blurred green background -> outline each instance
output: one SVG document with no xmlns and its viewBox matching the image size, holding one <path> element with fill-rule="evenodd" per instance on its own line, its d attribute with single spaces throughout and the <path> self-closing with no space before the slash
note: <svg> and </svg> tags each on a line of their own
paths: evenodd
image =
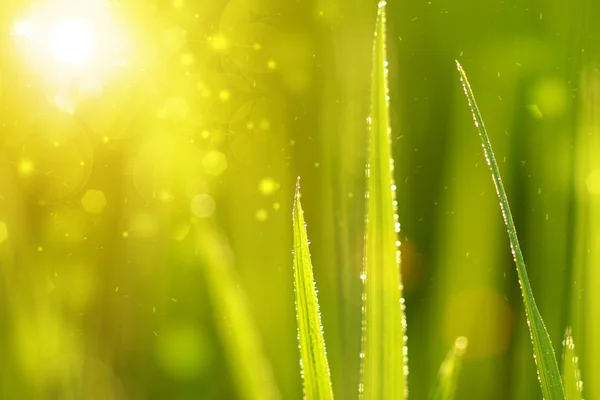
<svg viewBox="0 0 600 400">
<path fill-rule="evenodd" d="M 365 160 L 372 38 L 377 1 L 355 0 L 124 0 L 119 2 L 51 0 L 36 3 L 22 0 L 0 2 L 0 399 L 238 399 L 232 367 L 217 326 L 225 317 L 213 298 L 206 269 L 233 268 L 283 399 L 301 399 L 291 257 L 291 207 L 295 179 L 299 174 L 336 398 L 355 399 L 358 387 Z M 590 0 L 390 1 L 388 5 L 388 41 L 393 139 L 407 314 L 411 399 L 426 398 L 441 362 L 456 337 L 465 334 L 470 342 L 456 396 L 461 399 L 541 399 L 517 279 L 492 182 L 453 62 L 458 58 L 468 73 L 499 160 L 538 304 L 558 354 L 566 325 L 572 325 L 587 399 L 600 399 L 600 229 L 600 27 L 600 3 Z M 213 261 L 197 254 L 206 242 L 227 246 L 229 257 Z"/>
</svg>

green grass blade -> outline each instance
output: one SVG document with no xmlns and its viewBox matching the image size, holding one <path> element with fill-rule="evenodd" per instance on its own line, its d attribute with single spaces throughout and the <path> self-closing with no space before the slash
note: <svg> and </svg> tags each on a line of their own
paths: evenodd
<svg viewBox="0 0 600 400">
<path fill-rule="evenodd" d="M 364 282 L 363 303 L 363 324 L 361 376 L 359 396 L 368 400 L 403 399 L 407 394 L 407 366 L 404 306 L 400 273 L 400 257 L 397 234 L 399 227 L 396 213 L 395 190 L 393 178 L 393 161 L 391 157 L 386 50 L 385 43 L 385 2 L 380 2 L 374 39 L 370 128 L 367 173 L 366 226 L 364 266 L 361 278 Z"/>
<path fill-rule="evenodd" d="M 457 379 L 462 365 L 462 358 L 466 351 L 468 345 L 468 341 L 466 337 L 460 337 L 456 339 L 453 347 L 448 354 L 440 367 L 436 384 L 430 395 L 430 400 L 453 400 L 455 395 Z"/>
<path fill-rule="evenodd" d="M 574 342 L 570 326 L 566 331 L 563 343 L 563 372 L 562 377 L 566 396 L 566 400 L 583 400 L 582 394 L 583 384 L 581 380 L 580 370 L 578 364 L 578 359 L 576 355 Z"/>
<path fill-rule="evenodd" d="M 300 187 L 298 178 L 294 200 L 293 215 L 293 242 L 294 254 L 293 258 L 296 301 L 296 313 L 298 325 L 298 336 L 301 359 L 301 372 L 303 380 L 304 395 L 305 399 L 333 399 L 333 394 L 320 314 L 316 288 L 314 280 L 305 221 L 300 199 Z"/>
<path fill-rule="evenodd" d="M 251 318 L 251 313 L 244 292 L 240 289 L 234 274 L 231 251 L 225 240 L 211 223 L 202 223 L 198 220 L 194 227 L 197 253 L 202 260 L 202 264 L 211 301 L 214 305 L 217 326 L 229 364 L 232 375 L 237 387 L 239 398 L 247 400 L 263 399 L 268 400 L 276 400 L 280 397 L 270 365 L 260 346 L 259 334 Z"/>
<path fill-rule="evenodd" d="M 554 350 L 550 338 L 539 311 L 536 305 L 528 277 L 524 260 L 519 243 L 507 196 L 503 185 L 500 173 L 487 132 L 466 75 L 460 63 L 456 61 L 462 85 L 470 107 L 475 124 L 478 130 L 484 151 L 485 157 L 491 171 L 493 180 L 500 203 L 502 213 L 508 234 L 513 257 L 515 261 L 526 313 L 531 339 L 533 344 L 534 358 L 537 367 L 538 375 L 544 399 L 549 400 L 555 400 L 564 399 L 564 392 Z"/>
</svg>

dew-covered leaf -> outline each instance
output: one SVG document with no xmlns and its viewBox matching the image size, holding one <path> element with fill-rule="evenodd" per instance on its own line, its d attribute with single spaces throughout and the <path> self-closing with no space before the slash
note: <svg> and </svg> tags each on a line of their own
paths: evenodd
<svg viewBox="0 0 600 400">
<path fill-rule="evenodd" d="M 582 400 L 582 396 L 583 384 L 580 371 L 578 364 L 578 358 L 575 351 L 575 346 L 570 326 L 568 327 L 565 334 L 565 338 L 563 341 L 563 368 L 562 375 L 566 398 L 566 400 Z"/>
<path fill-rule="evenodd" d="M 536 304 L 528 277 L 524 260 L 518 239 L 506 192 L 503 185 L 498 165 L 495 158 L 492 147 L 473 93 L 462 66 L 456 60 L 457 68 L 460 74 L 460 79 L 471 110 L 475 125 L 478 130 L 487 163 L 490 168 L 508 235 L 511 248 L 516 267 L 526 313 L 527 321 L 533 346 L 535 360 L 539 379 L 544 399 L 549 400 L 564 400 L 564 393 L 556 357 L 549 335 Z"/>
<path fill-rule="evenodd" d="M 400 272 L 400 257 L 398 247 L 398 237 L 399 225 L 396 214 L 395 187 L 393 177 L 393 161 L 391 155 L 386 49 L 385 42 L 385 2 L 381 1 L 379 5 L 374 40 L 372 74 L 370 127 L 367 172 L 367 190 L 365 228 L 365 250 L 363 271 L 361 278 L 364 282 L 363 303 L 363 321 L 361 379 L 359 390 L 360 398 L 371 400 L 403 399 L 407 394 L 406 376 L 408 371 L 406 356 L 406 329 Z"/>
<path fill-rule="evenodd" d="M 296 299 L 296 312 L 298 327 L 298 336 L 301 360 L 301 373 L 303 380 L 304 398 L 317 400 L 326 399 L 333 399 L 333 394 L 322 326 L 316 287 L 314 280 L 307 233 L 300 197 L 299 179 L 296 188 L 293 211 L 293 247 L 294 283 Z"/>
</svg>

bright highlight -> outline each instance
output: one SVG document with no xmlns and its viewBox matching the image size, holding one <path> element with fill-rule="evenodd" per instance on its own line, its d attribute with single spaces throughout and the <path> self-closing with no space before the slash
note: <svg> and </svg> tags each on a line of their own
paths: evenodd
<svg viewBox="0 0 600 400">
<path fill-rule="evenodd" d="M 83 20 L 77 19 L 63 19 L 57 23 L 52 30 L 50 41 L 50 46 L 53 56 L 61 63 L 74 66 L 79 65 L 91 59 L 94 52 L 94 41 L 92 29 Z"/>
<path fill-rule="evenodd" d="M 48 101 L 60 110 L 68 114 L 73 114 L 83 102 L 101 95 L 105 86 L 115 73 L 119 73 L 128 63 L 127 58 L 128 40 L 124 28 L 117 23 L 112 14 L 119 13 L 119 8 L 115 3 L 104 0 L 44 0 L 39 4 L 33 5 L 12 27 L 11 35 L 17 48 L 30 69 L 36 72 L 41 78 Z"/>
<path fill-rule="evenodd" d="M 14 26 L 13 30 L 13 34 L 17 36 L 25 37 L 29 34 L 31 30 L 31 26 L 30 22 L 26 21 L 18 21 Z"/>
</svg>

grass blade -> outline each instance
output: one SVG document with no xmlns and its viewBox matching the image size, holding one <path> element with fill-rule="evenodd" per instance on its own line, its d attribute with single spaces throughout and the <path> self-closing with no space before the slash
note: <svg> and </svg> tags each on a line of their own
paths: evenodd
<svg viewBox="0 0 600 400">
<path fill-rule="evenodd" d="M 276 386 L 270 365 L 260 346 L 259 334 L 250 317 L 251 313 L 248 307 L 248 302 L 236 281 L 233 269 L 231 251 L 225 240 L 211 223 L 204 224 L 199 221 L 195 224 L 195 235 L 197 254 L 201 257 L 210 297 L 214 305 L 217 326 L 238 391 L 239 398 L 247 400 L 263 399 L 268 400 L 278 400 L 280 396 Z"/>
<path fill-rule="evenodd" d="M 563 342 L 563 376 L 562 374 L 564 389 L 565 387 L 566 400 L 582 400 L 582 393 L 583 385 L 578 364 L 578 358 L 576 355 L 574 342 L 570 327 L 566 329 L 565 338 Z"/>
<path fill-rule="evenodd" d="M 400 257 L 397 234 L 399 227 L 396 214 L 395 189 L 393 178 L 393 161 L 391 157 L 386 50 L 385 43 L 385 2 L 381 1 L 379 5 L 374 41 L 369 146 L 367 173 L 366 228 L 364 265 L 361 277 L 364 283 L 363 302 L 363 322 L 361 380 L 359 391 L 360 398 L 371 400 L 403 399 L 407 394 L 406 376 L 408 372 L 406 352 L 406 324 L 400 274 Z"/>
<path fill-rule="evenodd" d="M 457 379 L 462 365 L 462 359 L 468 345 L 468 339 L 462 336 L 456 339 L 453 347 L 448 354 L 440 367 L 436 384 L 430 396 L 430 400 L 453 400 L 455 395 Z"/>
<path fill-rule="evenodd" d="M 524 303 L 530 335 L 533 345 L 534 355 L 543 396 L 547 400 L 555 400 L 564 399 L 564 392 L 554 350 L 550 338 L 539 311 L 536 305 L 528 277 L 524 260 L 519 243 L 511 211 L 500 173 L 487 132 L 466 75 L 460 63 L 456 61 L 462 85 L 470 107 L 475 124 L 478 130 L 484 151 L 485 157 L 491 171 L 493 180 L 500 203 L 502 213 L 507 230 L 514 260 L 516 264 L 517 272 Z"/>
<path fill-rule="evenodd" d="M 293 238 L 294 258 L 293 256 L 296 302 L 296 313 L 298 325 L 298 337 L 301 356 L 301 373 L 303 378 L 304 398 L 317 400 L 324 399 L 333 399 L 333 394 L 320 314 L 316 288 L 314 280 L 305 221 L 300 199 L 300 187 L 298 178 L 294 200 L 293 215 Z"/>
</svg>

